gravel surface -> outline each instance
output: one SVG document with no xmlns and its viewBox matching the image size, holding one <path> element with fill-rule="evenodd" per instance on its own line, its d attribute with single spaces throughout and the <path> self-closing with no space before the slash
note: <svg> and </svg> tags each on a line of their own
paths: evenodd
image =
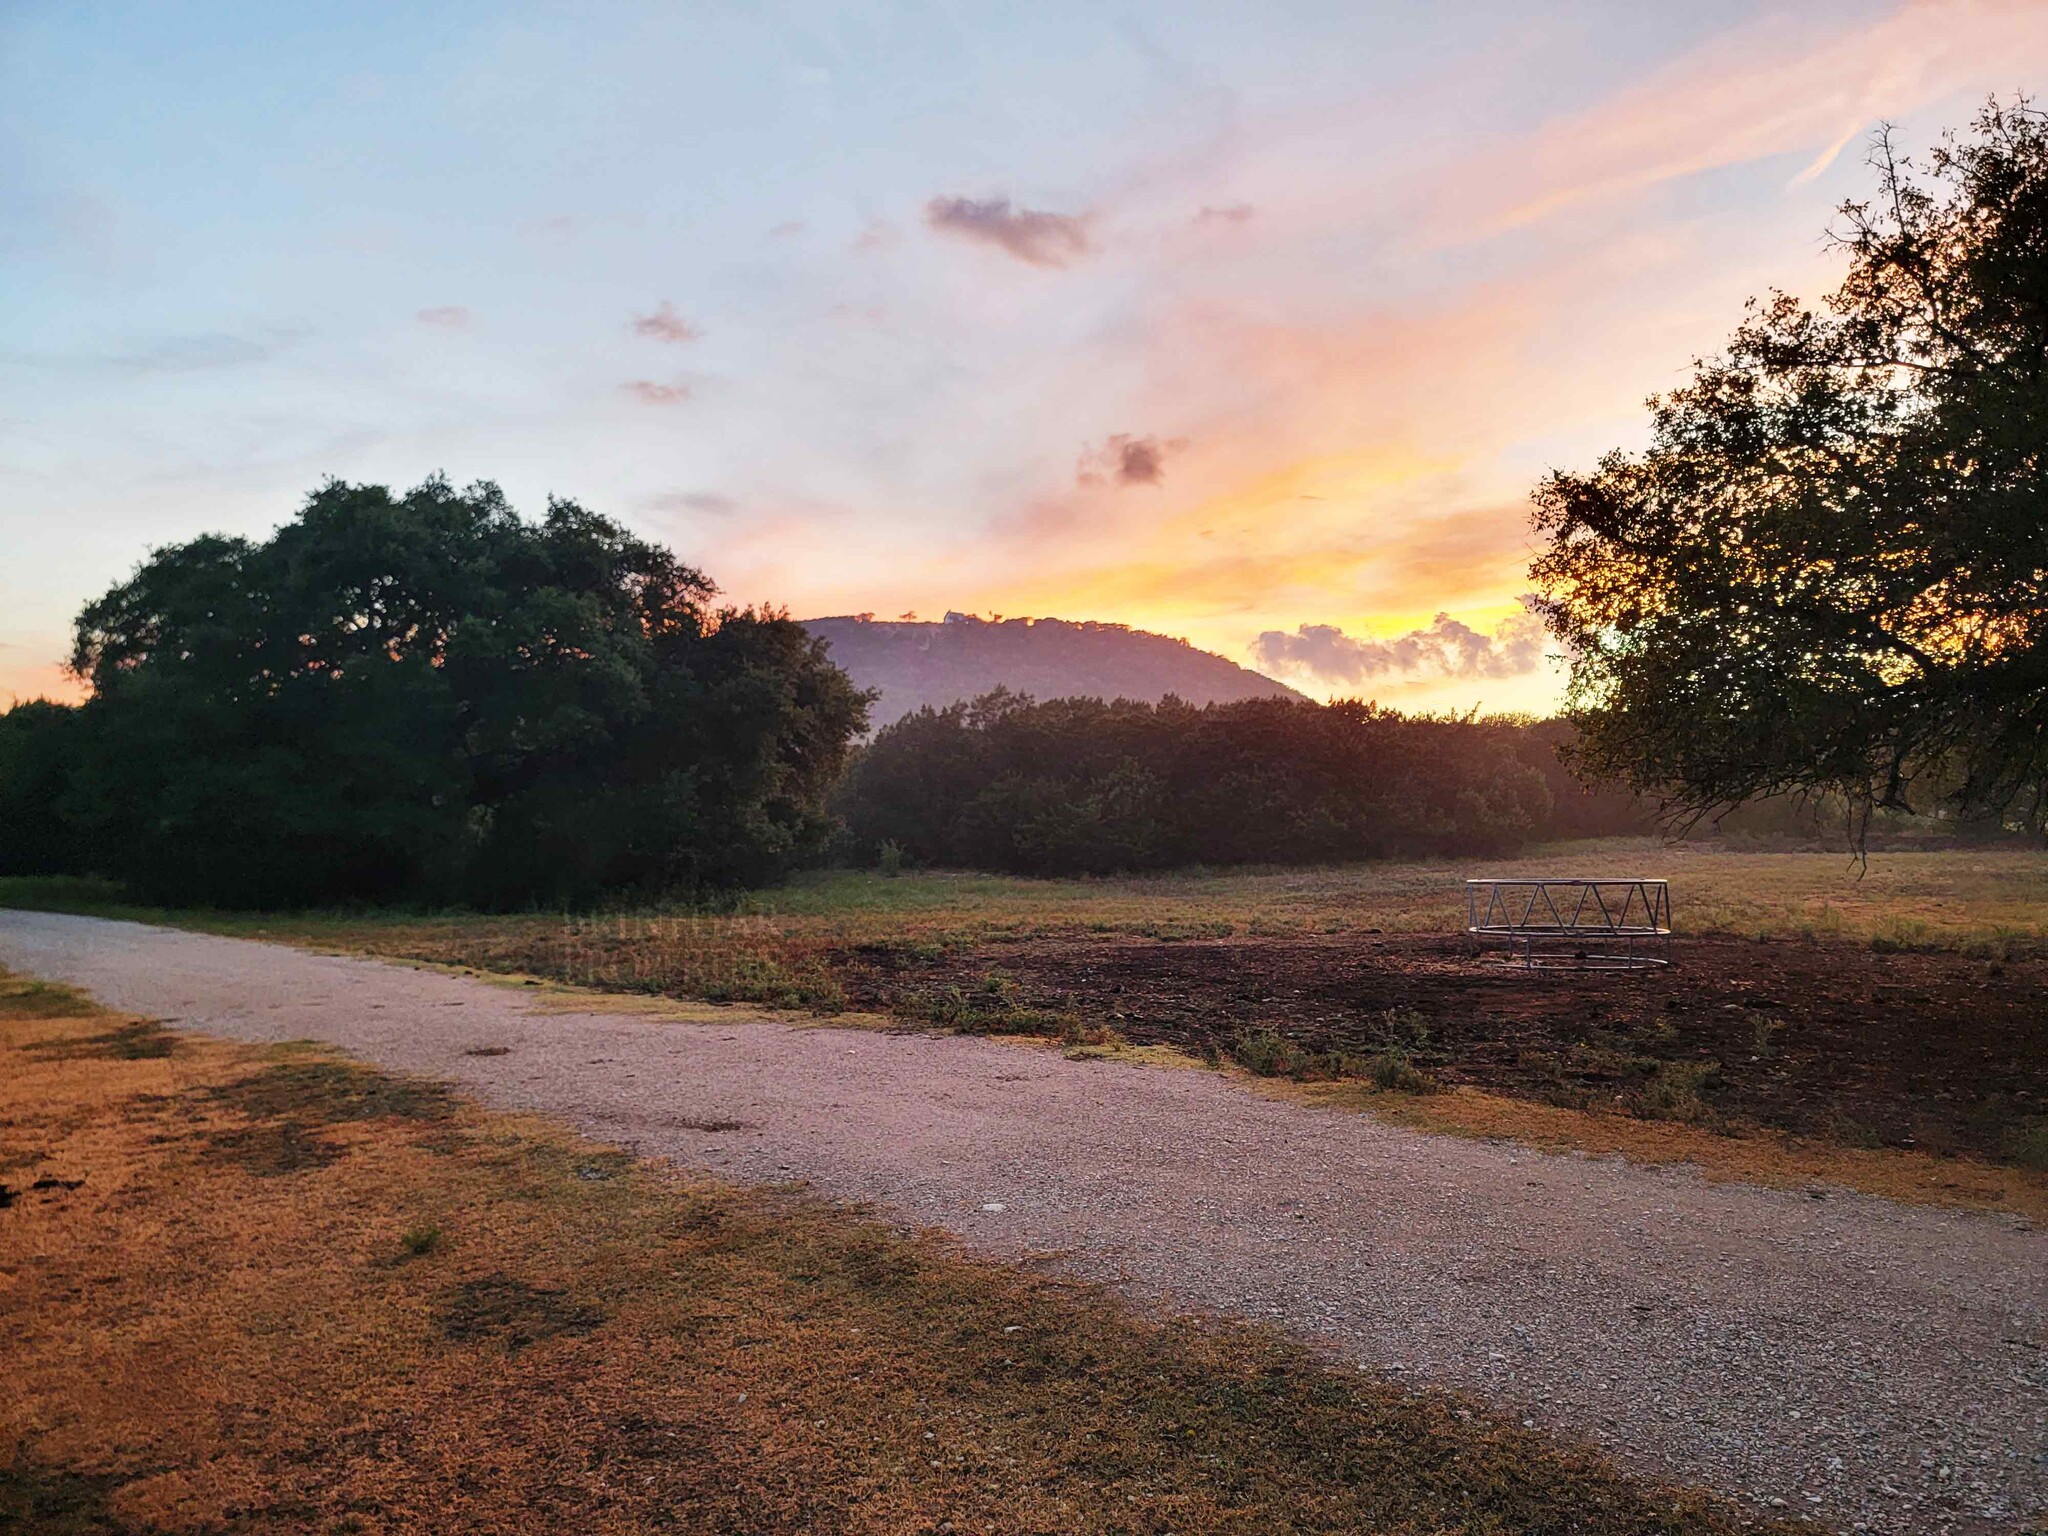
<svg viewBox="0 0 2048 1536">
<path fill-rule="evenodd" d="M 515 988 L 394 965 L 86 918 L 0 910 L 0 964 L 87 987 L 108 1006 L 243 1040 L 323 1039 L 383 1066 L 455 1080 L 492 1105 L 551 1113 L 611 1142 L 746 1181 L 805 1180 L 819 1192 L 954 1230 L 974 1247 L 1002 1256 L 1039 1255 L 1150 1297 L 1277 1322 L 1361 1365 L 1483 1396 L 1534 1422 L 1597 1442 L 1638 1471 L 1716 1486 L 1779 1512 L 1804 1512 L 1846 1531 L 2022 1531 L 2048 1503 L 2048 1235 L 2017 1219 L 1908 1207 L 1840 1191 L 1784 1192 L 1705 1183 L 1692 1174 L 1412 1133 L 1359 1116 L 1265 1101 L 1211 1074 L 1084 1063 L 996 1041 L 785 1025 L 741 1010 L 705 1010 L 691 1022 L 618 1012 L 562 1012 Z"/>
</svg>

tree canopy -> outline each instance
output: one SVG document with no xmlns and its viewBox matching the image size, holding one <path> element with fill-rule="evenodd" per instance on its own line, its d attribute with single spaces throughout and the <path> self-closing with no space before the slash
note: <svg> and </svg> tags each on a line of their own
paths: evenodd
<svg viewBox="0 0 2048 1536">
<path fill-rule="evenodd" d="M 661 548 L 568 501 L 552 501 L 539 522 L 522 520 L 488 482 L 460 491 L 436 478 L 401 496 L 377 486 L 327 483 L 268 541 L 209 536 L 162 549 L 79 616 L 72 667 L 92 690 L 76 724 L 61 812 L 93 865 L 157 899 L 251 905 L 400 897 L 506 903 L 582 899 L 618 887 L 699 890 L 762 880 L 823 847 L 833 827 L 822 802 L 865 718 L 865 699 L 796 623 L 774 612 L 713 607 L 714 583 Z"/>
<path fill-rule="evenodd" d="M 2048 808 L 2048 117 L 2023 101 L 1988 105 L 1966 134 L 1949 136 L 1920 165 L 1900 153 L 1889 130 L 1874 143 L 1875 196 L 1845 205 L 1833 238 L 1849 261 L 1842 286 L 1816 309 L 1782 294 L 1753 305 L 1722 356 L 1696 364 L 1691 383 L 1651 402 L 1653 438 L 1645 452 L 1608 454 L 1591 473 L 1556 472 L 1535 491 L 1535 525 L 1549 541 L 1533 567 L 1547 621 L 1573 657 L 1569 702 L 1584 766 L 1662 795 L 1684 817 L 1791 790 L 1842 794 L 1863 809 L 1932 809 L 2040 828 Z"/>
</svg>

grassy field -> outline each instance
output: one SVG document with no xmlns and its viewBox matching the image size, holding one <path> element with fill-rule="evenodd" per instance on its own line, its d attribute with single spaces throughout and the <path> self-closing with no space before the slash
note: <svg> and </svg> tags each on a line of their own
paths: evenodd
<svg viewBox="0 0 2048 1536">
<path fill-rule="evenodd" d="M 1679 930 L 1753 937 L 1841 939 L 1999 955 L 2048 949 L 2048 852 L 2010 848 L 1873 853 L 1865 866 L 1839 852 L 1740 853 L 1643 838 L 1566 844 L 1505 860 L 1376 864 L 1330 868 L 1197 871 L 1122 878 L 1039 880 L 970 873 L 831 870 L 801 873 L 783 887 L 746 894 L 725 910 L 632 908 L 610 918 L 664 925 L 660 931 L 743 944 L 752 936 L 847 941 L 916 937 L 939 943 L 1076 931 L 1184 939 L 1266 932 L 1453 932 L 1464 925 L 1462 882 L 1469 875 L 1637 874 L 1670 879 Z M 381 930 L 498 932 L 603 926 L 590 916 L 362 913 L 178 914 L 220 931 L 361 938 Z M 113 888 L 97 882 L 0 878 L 0 904 L 163 916 L 162 909 L 125 907 Z"/>
<path fill-rule="evenodd" d="M 1372 1532 L 1715 1536 L 1748 1527 L 1700 1494 L 1652 1487 L 1448 1396 L 1415 1394 L 1318 1363 L 1264 1332 L 1140 1315 L 1102 1292 L 968 1259 L 936 1236 L 899 1231 L 787 1190 L 747 1190 L 661 1172 L 541 1122 L 484 1113 L 431 1084 L 382 1076 L 308 1047 L 237 1047 L 98 1012 L 75 993 L 0 974 L 0 1289 L 9 1331 L 0 1387 L 0 1528 L 63 1536 L 196 1532 L 863 1532 Z"/>
<path fill-rule="evenodd" d="M 909 1026 L 1048 1035 L 1088 1049 L 1125 1041 L 1296 1080 L 1338 1079 L 1385 1089 L 1455 1089 L 1424 1108 L 1381 1101 L 1407 1118 L 1500 1135 L 1513 1120 L 1502 1100 L 1541 1108 L 1520 1118 L 1536 1139 L 1599 1147 L 1650 1144 L 1613 1121 L 1673 1123 L 1710 1134 L 2048 1171 L 2048 853 L 2013 848 L 1875 853 L 1864 866 L 1839 853 L 1750 853 L 1636 840 L 1569 845 L 1484 866 L 1497 874 L 1641 873 L 1671 880 L 1680 964 L 1660 977 L 1529 980 L 1468 962 L 1459 951 L 1466 865 L 1408 862 L 1325 869 L 1200 871 L 1141 878 L 1041 881 L 947 872 L 816 872 L 723 909 L 642 908 L 601 913 L 173 913 L 121 908 L 108 888 L 83 882 L 0 882 L 0 901 L 178 921 L 219 931 L 639 993 L 874 1017 Z M 1966 1174 L 1907 1182 L 1997 1204 L 2009 1190 Z M 1601 1117 L 1575 1136 L 1555 1111 Z"/>
</svg>

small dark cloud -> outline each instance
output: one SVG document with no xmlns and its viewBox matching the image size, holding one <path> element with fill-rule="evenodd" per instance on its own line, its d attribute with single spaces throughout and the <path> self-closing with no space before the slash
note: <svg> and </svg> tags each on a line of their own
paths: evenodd
<svg viewBox="0 0 2048 1536">
<path fill-rule="evenodd" d="M 648 380 L 634 380 L 624 384 L 620 387 L 644 404 L 655 406 L 667 406 L 680 403 L 691 398 L 691 388 L 685 383 L 664 383 Z"/>
<path fill-rule="evenodd" d="M 668 344 L 684 344 L 700 338 L 702 331 L 679 314 L 671 302 L 663 301 L 655 312 L 634 317 L 631 328 L 638 336 Z"/>
<path fill-rule="evenodd" d="M 1250 650 L 1257 664 L 1270 671 L 1310 676 L 1328 683 L 1357 684 L 1377 677 L 1495 679 L 1529 674 L 1542 663 L 1545 633 L 1541 619 L 1526 607 L 1486 634 L 1440 612 L 1430 625 L 1383 642 L 1347 636 L 1337 625 L 1300 625 L 1294 633 L 1267 630 L 1255 640 Z"/>
<path fill-rule="evenodd" d="M 932 229 L 994 246 L 1025 263 L 1046 267 L 1063 267 L 1094 249 L 1088 235 L 1088 217 L 1038 210 L 1014 209 L 1006 196 L 980 200 L 963 197 L 935 197 L 926 205 L 926 221 Z"/>
<path fill-rule="evenodd" d="M 474 318 L 472 312 L 466 307 L 455 305 L 424 308 L 416 312 L 415 318 L 420 322 L 432 326 L 449 329 L 461 330 L 469 328 Z"/>
<path fill-rule="evenodd" d="M 1241 203 L 1225 206 L 1204 206 L 1194 218 L 1196 224 L 1217 224 L 1240 226 L 1249 222 L 1256 216 L 1256 209 L 1250 204 Z"/>
<path fill-rule="evenodd" d="M 772 240 L 782 240 L 792 238 L 804 232 L 807 226 L 803 220 L 790 220 L 778 223 L 768 230 L 767 237 Z"/>
<path fill-rule="evenodd" d="M 1162 440 L 1151 436 L 1115 434 L 1098 447 L 1084 453 L 1077 468 L 1077 480 L 1084 485 L 1111 483 L 1122 486 L 1157 485 L 1163 481 L 1167 456 L 1186 446 L 1185 439 Z"/>
<path fill-rule="evenodd" d="M 732 497 L 716 492 L 664 492 L 647 499 L 646 506 L 651 511 L 689 513 L 720 517 L 730 516 L 739 510 L 739 503 Z"/>
</svg>

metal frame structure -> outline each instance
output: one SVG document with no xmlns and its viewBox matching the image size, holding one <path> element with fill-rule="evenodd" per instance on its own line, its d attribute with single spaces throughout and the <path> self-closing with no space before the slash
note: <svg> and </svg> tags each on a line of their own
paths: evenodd
<svg viewBox="0 0 2048 1536">
<path fill-rule="evenodd" d="M 1497 945 L 1526 968 L 1634 970 L 1670 965 L 1671 913 L 1668 883 L 1660 878 L 1594 878 L 1586 879 L 1467 879 L 1468 941 L 1474 953 Z"/>
</svg>

